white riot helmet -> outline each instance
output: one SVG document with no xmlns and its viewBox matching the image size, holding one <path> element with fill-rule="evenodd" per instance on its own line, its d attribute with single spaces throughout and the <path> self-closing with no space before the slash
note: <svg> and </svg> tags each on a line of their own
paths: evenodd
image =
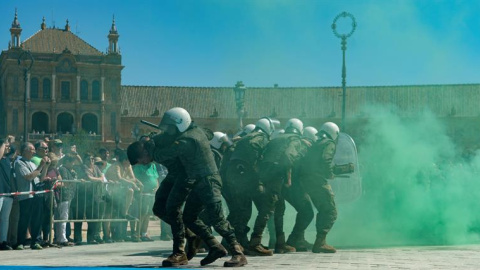
<svg viewBox="0 0 480 270">
<path fill-rule="evenodd" d="M 190 115 L 185 109 L 179 107 L 175 107 L 175 108 L 170 109 L 165 112 L 159 125 L 159 127 L 163 125 L 172 125 L 176 126 L 179 132 L 184 132 L 189 127 L 192 122 Z"/>
<path fill-rule="evenodd" d="M 236 133 L 233 137 L 242 137 L 250 133 L 254 130 L 256 126 L 253 124 L 247 124 L 242 130 Z"/>
<path fill-rule="evenodd" d="M 265 133 L 270 136 L 273 132 L 275 129 L 274 125 L 271 119 L 267 117 L 263 117 L 257 121 L 255 125 L 256 127 L 255 129 L 263 131 Z"/>
<path fill-rule="evenodd" d="M 292 118 L 287 121 L 285 128 L 285 133 L 294 133 L 302 135 L 303 133 L 303 122 L 300 120 L 296 118 Z"/>
<path fill-rule="evenodd" d="M 303 136 L 308 139 L 314 142 L 318 140 L 318 139 L 317 135 L 318 131 L 316 128 L 309 126 L 308 126 L 304 128 L 303 132 Z"/>
<path fill-rule="evenodd" d="M 335 141 L 336 141 L 339 135 L 340 131 L 339 127 L 334 123 L 332 122 L 327 122 L 323 124 L 320 129 L 320 133 L 322 133 L 326 135 L 331 139 Z"/>
<path fill-rule="evenodd" d="M 253 124 L 249 124 L 245 126 L 243 130 L 244 133 L 247 134 L 251 133 L 255 128 L 256 126 Z"/>
<path fill-rule="evenodd" d="M 228 139 L 227 134 L 220 132 L 213 132 L 214 136 L 213 137 L 211 141 L 210 139 L 210 145 L 214 148 L 218 150 L 219 149 L 220 149 L 223 143 L 227 143 L 228 141 Z"/>
</svg>

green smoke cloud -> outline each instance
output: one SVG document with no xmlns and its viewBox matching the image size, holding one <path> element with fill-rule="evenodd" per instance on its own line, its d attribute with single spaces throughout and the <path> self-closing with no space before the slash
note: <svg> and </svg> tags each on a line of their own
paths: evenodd
<svg viewBox="0 0 480 270">
<path fill-rule="evenodd" d="M 451 138 L 447 136 L 446 128 L 441 120 L 427 110 L 414 119 L 401 119 L 391 108 L 377 107 L 369 110 L 369 121 L 363 128 L 367 138 L 358 146 L 364 193 L 360 199 L 352 203 L 338 206 L 339 217 L 328 238 L 333 245 L 342 246 L 426 245 L 469 243 L 478 239 L 478 230 L 480 191 L 480 180 L 478 174 L 480 170 L 480 155 L 462 156 L 462 151 Z"/>
</svg>

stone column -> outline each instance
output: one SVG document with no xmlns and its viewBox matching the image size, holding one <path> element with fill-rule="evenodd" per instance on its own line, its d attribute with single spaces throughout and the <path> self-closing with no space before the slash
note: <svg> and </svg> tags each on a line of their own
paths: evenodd
<svg viewBox="0 0 480 270">
<path fill-rule="evenodd" d="M 105 98 L 105 94 L 104 89 L 105 91 L 104 85 L 105 81 L 105 77 L 102 76 L 101 79 L 101 101 L 103 102 L 105 101 L 104 96 Z"/>
<path fill-rule="evenodd" d="M 52 74 L 52 86 L 51 97 L 52 101 L 55 101 L 56 91 L 56 74 Z"/>
<path fill-rule="evenodd" d="M 80 80 L 81 76 L 78 75 L 76 76 L 77 80 L 77 102 L 80 102 Z"/>
<path fill-rule="evenodd" d="M 51 108 L 50 127 L 50 131 L 53 135 L 56 131 L 57 126 L 56 109 L 56 74 L 52 72 L 51 94 L 51 102 L 52 104 Z"/>
</svg>

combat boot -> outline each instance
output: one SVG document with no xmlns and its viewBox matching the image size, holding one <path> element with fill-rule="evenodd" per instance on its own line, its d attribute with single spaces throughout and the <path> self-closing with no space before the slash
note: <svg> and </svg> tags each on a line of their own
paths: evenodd
<svg viewBox="0 0 480 270">
<path fill-rule="evenodd" d="M 313 246 L 312 251 L 314 253 L 335 253 L 336 251 L 337 250 L 333 247 L 327 244 L 326 243 L 326 235 L 319 235 L 321 236 L 317 236 L 316 240 Z"/>
<path fill-rule="evenodd" d="M 174 239 L 173 251 L 171 255 L 165 260 L 162 262 L 162 266 L 165 267 L 174 267 L 188 264 L 188 260 L 185 251 L 184 240 L 178 240 Z"/>
<path fill-rule="evenodd" d="M 288 243 L 286 244 L 295 248 L 297 252 L 304 252 L 312 249 L 313 246 L 314 245 L 306 241 L 303 234 L 294 234 L 292 233 L 289 237 L 286 243 Z"/>
<path fill-rule="evenodd" d="M 247 260 L 244 254 L 243 253 L 243 249 L 241 245 L 237 243 L 232 245 L 230 246 L 232 246 L 231 250 L 232 258 L 224 263 L 224 267 L 238 267 L 243 266 L 247 264 Z"/>
<path fill-rule="evenodd" d="M 201 238 L 195 235 L 190 235 L 186 237 L 187 241 L 186 255 L 188 260 L 191 260 L 197 253 L 202 240 L 201 239 Z"/>
<path fill-rule="evenodd" d="M 280 234 L 282 235 L 277 235 L 277 241 L 275 247 L 275 253 L 280 254 L 295 252 L 296 252 L 296 249 L 294 247 L 290 246 L 285 243 L 285 234 Z"/>
<path fill-rule="evenodd" d="M 273 256 L 273 251 L 265 248 L 261 245 L 261 236 L 253 236 L 253 234 L 249 244 L 248 251 L 248 255 L 253 256 Z"/>
<path fill-rule="evenodd" d="M 227 251 L 216 238 L 211 238 L 205 242 L 209 248 L 209 252 L 205 258 L 200 261 L 201 265 L 204 266 L 214 262 L 216 260 L 227 255 L 228 253 Z"/>
</svg>

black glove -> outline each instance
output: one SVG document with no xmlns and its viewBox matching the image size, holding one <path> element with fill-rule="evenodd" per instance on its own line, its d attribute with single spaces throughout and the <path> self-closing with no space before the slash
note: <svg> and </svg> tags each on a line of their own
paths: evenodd
<svg viewBox="0 0 480 270">
<path fill-rule="evenodd" d="M 347 164 L 339 165 L 335 165 L 333 170 L 335 175 L 347 174 L 355 172 L 354 171 L 354 165 L 353 163 L 349 163 Z"/>
</svg>

